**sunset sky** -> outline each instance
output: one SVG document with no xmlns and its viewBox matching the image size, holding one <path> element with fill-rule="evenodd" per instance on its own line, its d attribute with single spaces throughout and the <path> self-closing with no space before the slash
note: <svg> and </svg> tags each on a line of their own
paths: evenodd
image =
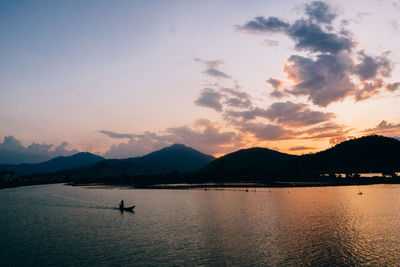
<svg viewBox="0 0 400 267">
<path fill-rule="evenodd" d="M 395 137 L 400 135 L 400 2 L 380 0 L 314 1 L 133 1 L 24 1 L 2 0 L 0 4 L 0 140 L 0 150 L 16 149 L 58 155 L 80 151 L 98 153 L 108 158 L 139 156 L 175 143 L 182 143 L 206 153 L 218 156 L 246 147 L 260 146 L 294 154 L 300 154 L 320 151 L 346 139 L 375 133 Z"/>
</svg>

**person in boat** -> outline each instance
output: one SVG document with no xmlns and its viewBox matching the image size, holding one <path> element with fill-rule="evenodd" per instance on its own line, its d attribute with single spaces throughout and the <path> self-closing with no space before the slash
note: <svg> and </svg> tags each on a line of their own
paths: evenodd
<svg viewBox="0 0 400 267">
<path fill-rule="evenodd" d="M 124 202 L 122 199 L 119 207 L 121 210 L 124 209 Z"/>
</svg>

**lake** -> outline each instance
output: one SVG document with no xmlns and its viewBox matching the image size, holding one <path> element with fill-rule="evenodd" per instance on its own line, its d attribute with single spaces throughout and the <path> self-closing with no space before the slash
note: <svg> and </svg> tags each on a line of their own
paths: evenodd
<svg viewBox="0 0 400 267">
<path fill-rule="evenodd" d="M 5 266 L 111 266 L 234 266 L 347 265 L 400 265 L 400 185 L 377 185 L 363 186 L 292 188 L 265 188 L 249 189 L 247 193 L 244 188 L 217 190 L 149 190 L 122 188 L 90 187 L 76 187 L 58 184 L 50 185 L 31 186 L 0 190 L 0 265 Z M 121 212 L 115 208 L 123 198 L 127 206 L 136 204 L 135 213 Z M 360 189 L 364 194 L 358 195 Z"/>
</svg>

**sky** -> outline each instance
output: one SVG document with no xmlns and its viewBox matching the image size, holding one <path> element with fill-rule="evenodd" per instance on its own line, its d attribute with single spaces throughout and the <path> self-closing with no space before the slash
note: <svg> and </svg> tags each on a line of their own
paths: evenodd
<svg viewBox="0 0 400 267">
<path fill-rule="evenodd" d="M 345 1 L 238 1 L 169 1 L 22 1 L 2 0 L 0 4 L 0 150 L 16 150 L 34 154 L 65 155 L 81 151 L 89 151 L 110 158 L 121 158 L 139 156 L 175 143 L 182 143 L 209 154 L 219 156 L 244 148 L 259 146 L 294 154 L 301 154 L 320 151 L 347 139 L 372 134 L 380 134 L 393 137 L 400 137 L 400 51 L 400 2 L 391 0 Z"/>
</svg>

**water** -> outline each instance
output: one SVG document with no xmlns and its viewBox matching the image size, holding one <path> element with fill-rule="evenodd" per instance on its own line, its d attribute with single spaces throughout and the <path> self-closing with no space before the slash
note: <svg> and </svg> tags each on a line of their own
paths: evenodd
<svg viewBox="0 0 400 267">
<path fill-rule="evenodd" d="M 334 265 L 344 266 L 359 265 L 400 265 L 400 185 L 381 185 L 358 187 L 275 188 L 271 189 L 241 190 L 142 190 L 75 187 L 59 185 L 43 185 L 0 190 L 0 266 L 111 266 L 219 266 Z M 122 197 L 127 205 L 136 204 L 135 213 L 121 213 L 116 208 Z M 357 195 L 360 187 L 364 195 Z"/>
</svg>

